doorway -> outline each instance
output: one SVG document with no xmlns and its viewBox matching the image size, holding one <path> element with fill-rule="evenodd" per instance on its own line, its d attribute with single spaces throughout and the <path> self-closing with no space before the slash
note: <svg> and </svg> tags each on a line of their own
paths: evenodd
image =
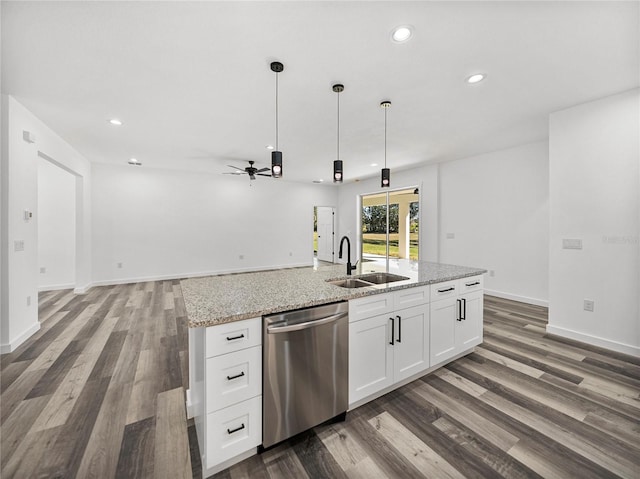
<svg viewBox="0 0 640 479">
<path fill-rule="evenodd" d="M 334 250 L 335 240 L 334 242 L 335 232 L 335 208 L 331 207 L 326 207 L 318 206 L 314 208 L 314 259 L 321 261 L 333 263 L 335 258 Z"/>
<path fill-rule="evenodd" d="M 419 260 L 419 204 L 419 190 L 416 186 L 400 190 L 370 194 L 361 196 L 361 242 L 361 258 L 366 261 L 385 261 L 389 258 L 405 259 L 415 261 Z"/>
</svg>

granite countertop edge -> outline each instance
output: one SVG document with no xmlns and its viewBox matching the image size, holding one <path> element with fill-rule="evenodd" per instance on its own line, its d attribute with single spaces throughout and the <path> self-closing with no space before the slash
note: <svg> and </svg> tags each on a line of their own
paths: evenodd
<svg viewBox="0 0 640 479">
<path fill-rule="evenodd" d="M 189 328 L 196 328 L 214 326 L 276 313 L 358 298 L 464 278 L 486 273 L 487 269 L 465 267 L 435 263 L 420 263 L 425 268 L 432 267 L 436 269 L 440 267 L 455 268 L 455 273 L 440 273 L 437 277 L 424 279 L 411 278 L 411 273 L 404 273 L 410 275 L 410 279 L 399 282 L 354 289 L 343 288 L 327 283 L 329 281 L 359 277 L 367 272 L 361 272 L 349 277 L 337 268 L 344 268 L 344 265 L 329 267 L 324 271 L 310 268 L 299 268 L 203 277 L 181 280 Z M 317 286 L 308 296 L 283 298 L 275 304 L 269 305 L 255 303 L 255 307 L 243 304 L 243 306 L 232 311 L 219 305 L 213 292 L 225 288 L 242 287 L 252 291 L 252 282 L 269 273 L 276 274 L 280 277 L 304 274 L 305 286 Z M 241 303 L 244 298 L 238 298 L 236 301 Z M 397 274 L 403 274 L 402 270 Z"/>
</svg>

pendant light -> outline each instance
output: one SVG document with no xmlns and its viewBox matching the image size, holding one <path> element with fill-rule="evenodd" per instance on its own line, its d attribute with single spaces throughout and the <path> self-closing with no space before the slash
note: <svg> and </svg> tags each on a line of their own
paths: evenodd
<svg viewBox="0 0 640 479">
<path fill-rule="evenodd" d="M 387 111 L 391 106 L 391 101 L 382 101 L 379 106 L 384 109 L 385 116 L 384 137 L 384 167 L 381 171 L 381 187 L 390 187 L 390 170 L 387 166 Z"/>
<path fill-rule="evenodd" d="M 340 84 L 335 84 L 332 88 L 333 91 L 337 93 L 337 159 L 333 163 L 333 183 L 343 183 L 343 163 L 340 159 L 340 105 L 339 98 L 340 94 L 344 89 L 344 85 Z"/>
<path fill-rule="evenodd" d="M 284 70 L 283 64 L 279 62 L 272 62 L 270 65 L 271 70 L 276 73 L 275 92 L 275 150 L 271 152 L 271 174 L 273 178 L 282 178 L 282 153 L 278 147 L 278 74 Z"/>
</svg>

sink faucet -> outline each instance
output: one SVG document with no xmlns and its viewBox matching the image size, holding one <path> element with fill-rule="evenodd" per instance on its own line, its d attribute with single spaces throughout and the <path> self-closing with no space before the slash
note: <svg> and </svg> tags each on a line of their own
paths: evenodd
<svg viewBox="0 0 640 479">
<path fill-rule="evenodd" d="M 347 264 L 346 262 L 347 270 L 347 275 L 351 275 L 351 272 L 355 270 L 357 265 L 358 261 L 352 265 L 350 255 L 350 241 L 347 236 L 343 236 L 340 242 L 338 258 L 342 260 L 342 250 L 345 239 L 347 243 Z"/>
</svg>

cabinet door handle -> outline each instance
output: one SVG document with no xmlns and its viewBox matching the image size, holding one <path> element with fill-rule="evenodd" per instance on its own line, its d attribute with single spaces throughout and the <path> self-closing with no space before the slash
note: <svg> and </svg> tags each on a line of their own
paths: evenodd
<svg viewBox="0 0 640 479">
<path fill-rule="evenodd" d="M 457 305 L 457 312 L 456 319 L 457 321 L 461 321 L 462 319 L 462 303 L 460 299 L 456 299 Z"/>
<path fill-rule="evenodd" d="M 467 283 L 466 282 L 465 286 L 469 287 L 477 285 L 481 284 L 480 283 L 479 281 L 475 281 L 477 282 Z"/>
<path fill-rule="evenodd" d="M 245 426 L 243 422 L 240 427 L 233 429 L 234 430 L 227 429 L 227 433 L 230 435 L 241 430 L 245 428 Z"/>
<path fill-rule="evenodd" d="M 397 342 L 400 343 L 401 343 L 401 316 L 397 315 L 396 317 L 398 320 L 398 337 Z"/>
<path fill-rule="evenodd" d="M 388 318 L 391 320 L 391 341 L 388 343 L 393 346 L 395 343 L 395 321 L 393 317 Z"/>
<path fill-rule="evenodd" d="M 244 371 L 240 372 L 242 373 L 232 376 L 227 376 L 227 380 L 231 381 L 232 380 L 242 377 L 245 375 Z"/>
<path fill-rule="evenodd" d="M 449 287 L 451 288 L 442 289 L 438 289 L 437 292 L 441 293 L 455 290 L 455 287 Z"/>
<path fill-rule="evenodd" d="M 229 341 L 245 338 L 244 334 L 240 334 L 240 335 L 232 337 L 227 337 L 226 340 Z"/>
<path fill-rule="evenodd" d="M 461 318 L 462 320 L 466 320 L 466 299 L 464 298 L 461 299 L 462 303 L 462 313 Z"/>
</svg>

